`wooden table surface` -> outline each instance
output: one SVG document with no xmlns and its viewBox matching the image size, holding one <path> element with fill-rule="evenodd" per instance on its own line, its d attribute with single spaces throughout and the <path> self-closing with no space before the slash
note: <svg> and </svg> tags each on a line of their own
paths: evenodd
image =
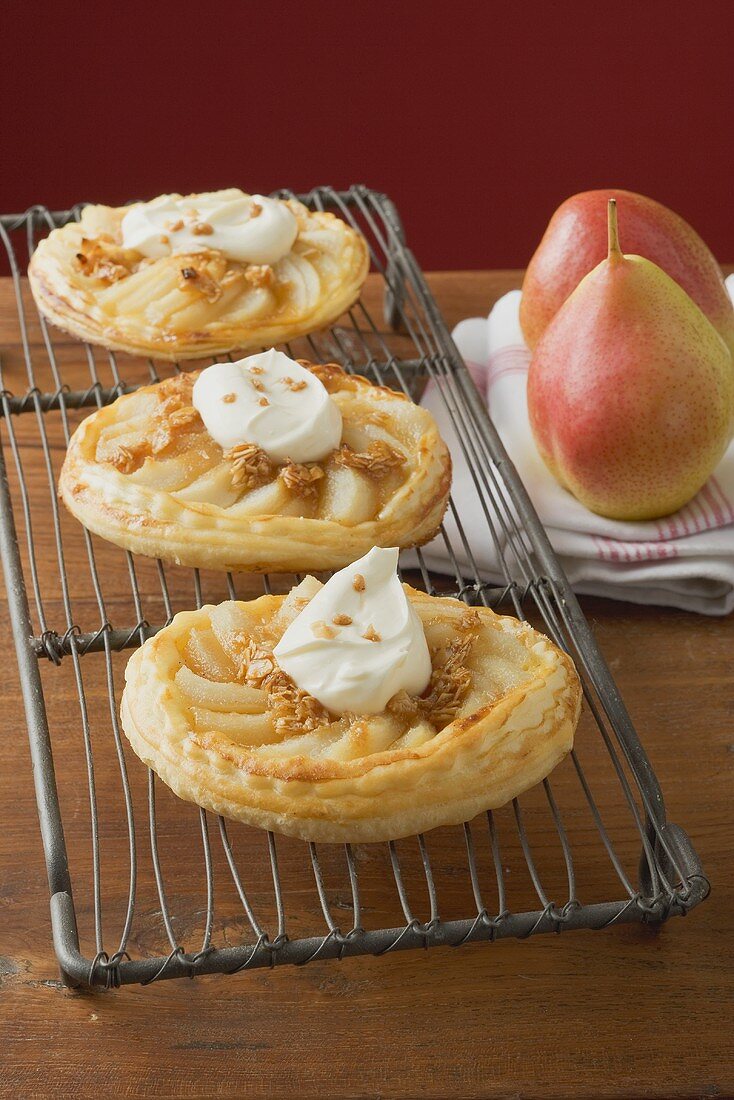
<svg viewBox="0 0 734 1100">
<path fill-rule="evenodd" d="M 0 765 L 0 1096 L 86 1096 L 225 1097 L 247 1096 L 490 1097 L 728 1096 L 734 1094 L 732 919 L 732 762 L 734 622 L 584 597 L 582 601 L 652 759 L 667 799 L 669 817 L 687 828 L 713 884 L 712 896 L 685 919 L 673 919 L 658 932 L 638 925 L 466 947 L 253 971 L 233 977 L 175 981 L 102 993 L 69 991 L 60 984 L 51 945 L 47 893 L 21 701 L 10 643 L 6 645 Z M 517 272 L 435 274 L 429 280 L 450 325 L 463 316 L 486 313 L 495 297 L 521 280 Z M 62 728 L 57 767 L 62 785 L 66 766 Z M 68 712 L 69 736 L 78 736 L 78 713 Z M 81 791 L 70 821 L 85 813 Z M 41 554 L 51 554 L 51 544 L 43 540 Z M 29 458 L 41 466 L 41 450 Z"/>
</svg>

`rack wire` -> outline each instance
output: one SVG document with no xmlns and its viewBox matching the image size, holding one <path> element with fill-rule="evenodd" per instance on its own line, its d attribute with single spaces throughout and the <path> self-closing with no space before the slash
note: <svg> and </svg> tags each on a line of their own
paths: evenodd
<svg viewBox="0 0 734 1100">
<path fill-rule="evenodd" d="M 119 695 L 126 655 L 187 606 L 290 589 L 294 577 L 204 574 L 132 556 L 83 530 L 57 503 L 56 480 L 67 441 L 84 413 L 160 376 L 161 364 L 117 356 L 77 342 L 52 329 L 37 312 L 22 274 L 39 236 L 79 215 L 84 204 L 59 214 L 40 206 L 0 219 L 17 318 L 1 317 L 0 543 L 29 735 L 40 823 L 49 880 L 54 944 L 63 975 L 69 983 L 103 987 L 329 958 L 517 937 L 636 921 L 655 923 L 686 912 L 705 898 L 710 887 L 685 830 L 667 821 L 659 783 L 582 613 L 409 249 L 396 208 L 386 196 L 357 185 L 344 192 L 323 186 L 298 197 L 311 208 L 331 209 L 366 235 L 374 274 L 361 299 L 336 326 L 285 346 L 293 356 L 333 361 L 416 398 L 431 383 L 445 409 L 470 472 L 474 499 L 460 511 L 452 500 L 441 536 L 443 571 L 429 569 L 430 551 L 403 557 L 404 576 L 433 595 L 450 595 L 529 618 L 572 654 L 583 681 L 586 706 L 575 749 L 549 779 L 505 808 L 459 827 L 382 845 L 314 845 L 252 830 L 179 801 L 131 753 L 119 729 Z M 469 517 L 500 558 L 499 574 L 487 577 L 477 565 L 477 547 L 467 535 Z"/>
</svg>

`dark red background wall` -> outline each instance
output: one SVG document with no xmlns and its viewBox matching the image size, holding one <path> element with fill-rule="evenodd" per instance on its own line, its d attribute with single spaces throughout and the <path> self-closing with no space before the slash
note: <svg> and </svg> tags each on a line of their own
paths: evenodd
<svg viewBox="0 0 734 1100">
<path fill-rule="evenodd" d="M 399 203 L 417 256 L 427 268 L 520 266 L 526 262 L 555 206 L 570 193 L 599 185 L 623 186 L 650 194 L 690 219 L 722 260 L 734 261 L 734 84 L 734 4 L 729 0 L 619 0 L 615 3 L 509 0 L 502 3 L 304 3 L 230 2 L 29 3 L 4 4 L 0 208 L 13 212 L 39 201 L 60 208 L 82 198 L 111 202 L 173 190 L 201 190 L 236 184 L 250 190 L 364 182 L 390 193 Z"/>
</svg>

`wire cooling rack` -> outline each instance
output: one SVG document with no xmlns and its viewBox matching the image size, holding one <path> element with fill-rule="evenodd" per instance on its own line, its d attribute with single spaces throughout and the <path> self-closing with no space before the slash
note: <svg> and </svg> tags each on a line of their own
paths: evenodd
<svg viewBox="0 0 734 1100">
<path fill-rule="evenodd" d="M 12 291 L 0 320 L 2 343 L 0 482 L 0 542 L 27 721 L 42 836 L 49 878 L 54 945 L 68 983 L 107 986 L 363 954 L 608 926 L 629 921 L 657 922 L 690 909 L 707 896 L 708 883 L 685 831 L 667 821 L 660 788 L 606 664 L 410 252 L 394 205 L 384 196 L 357 185 L 344 193 L 321 187 L 299 198 L 312 208 L 331 209 L 363 232 L 370 246 L 373 274 L 361 299 L 336 326 L 288 346 L 289 354 L 332 361 L 416 397 L 430 381 L 442 401 L 470 470 L 472 501 L 450 506 L 440 543 L 449 573 L 432 573 L 422 552 L 405 559 L 407 578 L 434 595 L 448 594 L 531 619 L 572 654 L 583 679 L 586 703 L 574 751 L 549 779 L 505 808 L 455 828 L 381 845 L 312 845 L 226 822 L 175 798 L 129 750 L 117 719 L 126 654 L 183 608 L 292 587 L 293 576 L 210 575 L 135 557 L 87 533 L 58 504 L 55 485 L 69 435 L 86 412 L 159 377 L 160 363 L 114 356 L 53 331 L 37 313 L 22 273 L 39 237 L 78 215 L 82 207 L 58 214 L 41 207 L 0 219 L 0 231 L 12 274 Z M 501 576 L 485 577 L 476 564 L 478 541 L 491 539 L 501 563 Z"/>
</svg>

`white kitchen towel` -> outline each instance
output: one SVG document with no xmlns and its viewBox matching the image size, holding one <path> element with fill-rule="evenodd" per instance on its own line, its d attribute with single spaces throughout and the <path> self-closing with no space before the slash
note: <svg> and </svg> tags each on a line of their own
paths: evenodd
<svg viewBox="0 0 734 1100">
<path fill-rule="evenodd" d="M 454 339 L 486 401 L 494 424 L 526 488 L 575 591 L 644 604 L 672 606 L 710 615 L 723 615 L 734 609 L 734 443 L 729 449 L 709 481 L 690 503 L 673 515 L 660 520 L 635 523 L 614 521 L 591 513 L 555 481 L 537 452 L 528 421 L 526 391 L 530 353 L 523 340 L 519 322 L 520 291 L 509 292 L 496 303 L 487 318 L 471 318 L 460 323 L 453 332 Z M 479 571 L 482 580 L 502 582 L 499 554 L 505 542 L 494 543 L 482 510 L 487 498 L 478 490 L 445 404 L 435 387 L 430 385 L 422 402 L 432 410 L 455 461 L 452 493 L 456 511 L 447 515 L 446 525 L 463 571 Z M 439 538 L 423 550 L 428 564 L 439 571 L 453 571 L 453 563 L 443 540 Z M 726 283 L 734 297 L 734 275 Z"/>
</svg>

